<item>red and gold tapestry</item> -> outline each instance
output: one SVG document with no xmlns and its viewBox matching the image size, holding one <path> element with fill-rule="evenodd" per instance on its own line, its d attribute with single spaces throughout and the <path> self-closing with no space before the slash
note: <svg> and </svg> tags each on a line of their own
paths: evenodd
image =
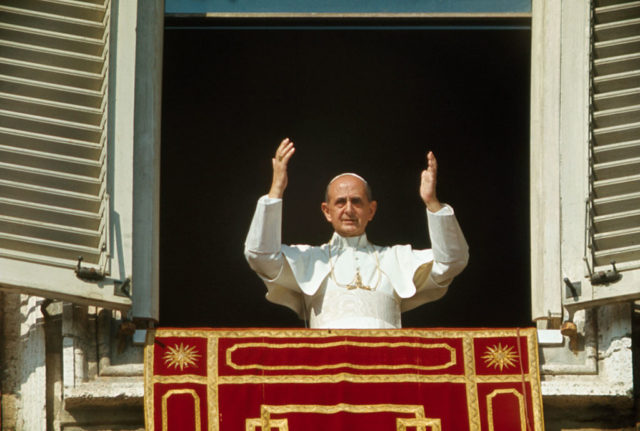
<svg viewBox="0 0 640 431">
<path fill-rule="evenodd" d="M 423 330 L 291 330 L 261 329 L 242 330 L 186 329 L 158 329 L 149 337 L 145 353 L 145 414 L 147 431 L 229 431 L 233 430 L 262 431 L 364 430 L 451 431 L 543 431 L 543 419 L 535 329 Z"/>
</svg>

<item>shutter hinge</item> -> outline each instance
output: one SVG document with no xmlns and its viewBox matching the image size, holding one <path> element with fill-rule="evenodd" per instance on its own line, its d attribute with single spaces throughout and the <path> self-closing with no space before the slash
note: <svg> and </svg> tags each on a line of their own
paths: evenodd
<svg viewBox="0 0 640 431">
<path fill-rule="evenodd" d="M 612 270 L 593 272 L 592 271 L 586 258 L 584 258 L 587 268 L 590 280 L 592 285 L 605 285 L 619 281 L 622 277 L 621 273 L 616 270 L 615 261 L 611 261 Z"/>
<path fill-rule="evenodd" d="M 77 265 L 75 271 L 76 276 L 81 279 L 85 281 L 99 281 L 104 279 L 105 275 L 103 271 L 99 271 L 94 268 L 81 267 L 83 266 L 81 264 L 83 260 L 83 257 L 79 255 Z"/>
</svg>

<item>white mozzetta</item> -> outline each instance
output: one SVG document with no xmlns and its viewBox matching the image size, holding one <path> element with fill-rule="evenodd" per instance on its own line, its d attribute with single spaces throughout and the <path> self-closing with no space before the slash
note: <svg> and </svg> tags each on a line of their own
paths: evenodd
<svg viewBox="0 0 640 431">
<path fill-rule="evenodd" d="M 267 300 L 292 308 L 302 318 L 309 318 L 312 327 L 331 328 L 397 328 L 401 326 L 400 313 L 441 297 L 454 277 L 465 267 L 468 259 L 468 247 L 451 208 L 447 205 L 437 213 L 427 211 L 432 250 L 414 250 L 408 245 L 381 247 L 369 243 L 365 235 L 345 238 L 335 233 L 329 243 L 316 247 L 305 245 L 286 246 L 280 244 L 280 230 L 282 201 L 264 196 L 259 200 L 245 246 L 245 254 L 250 265 L 264 281 L 268 289 Z M 358 274 L 365 288 L 358 287 Z"/>
</svg>

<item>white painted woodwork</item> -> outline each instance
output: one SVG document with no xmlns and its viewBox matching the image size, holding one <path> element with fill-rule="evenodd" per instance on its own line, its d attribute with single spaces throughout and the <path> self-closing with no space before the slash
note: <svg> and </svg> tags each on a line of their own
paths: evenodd
<svg viewBox="0 0 640 431">
<path fill-rule="evenodd" d="M 531 184 L 532 314 L 534 321 L 562 316 L 564 307 L 572 313 L 581 308 L 640 298 L 640 141 L 640 2 L 625 0 L 597 0 L 592 3 L 576 0 L 559 2 L 536 0 L 533 4 L 532 33 Z M 592 285 L 588 272 L 609 271 L 613 260 L 622 274 L 622 280 L 606 285 Z M 580 285 L 581 293 L 577 296 L 567 295 L 564 278 Z"/>
<path fill-rule="evenodd" d="M 592 72 L 594 81 L 592 102 L 593 152 L 591 159 L 593 180 L 592 198 L 591 229 L 592 263 L 599 269 L 605 269 L 613 260 L 621 268 L 640 268 L 640 22 L 640 1 L 627 1 L 613 2 L 595 2 L 592 56 Z"/>
<path fill-rule="evenodd" d="M 532 0 L 531 96 L 530 157 L 530 205 L 531 275 L 532 320 L 560 318 L 562 314 L 561 284 L 560 223 L 560 174 L 559 159 L 560 137 L 560 101 L 561 21 L 561 2 L 538 0 Z"/>
<path fill-rule="evenodd" d="M 0 256 L 15 259 L 73 268 L 79 256 L 83 257 L 85 265 L 103 268 L 107 257 L 107 196 L 106 192 L 107 108 L 110 9 L 108 0 L 94 3 L 71 1 L 46 2 L 31 0 L 5 0 L 0 5 Z"/>
<path fill-rule="evenodd" d="M 132 276 L 133 145 L 135 58 L 137 1 L 118 2 L 114 8 L 118 21 L 111 23 L 111 4 L 110 0 L 78 1 L 3 0 L 0 4 L 0 289 L 124 310 L 131 308 L 132 299 L 118 295 L 117 289 L 125 279 Z M 79 256 L 83 257 L 83 266 L 103 271 L 108 277 L 98 282 L 77 279 L 74 270 Z M 118 88 L 108 86 L 110 74 L 119 79 Z"/>
</svg>

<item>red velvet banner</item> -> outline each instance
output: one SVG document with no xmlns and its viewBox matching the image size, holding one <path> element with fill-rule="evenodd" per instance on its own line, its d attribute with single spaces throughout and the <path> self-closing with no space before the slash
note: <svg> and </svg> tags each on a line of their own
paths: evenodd
<svg viewBox="0 0 640 431">
<path fill-rule="evenodd" d="M 147 431 L 219 431 L 243 430 L 250 431 L 377 430 L 456 431 L 539 431 L 544 429 L 540 389 L 536 329 L 424 330 L 287 330 L 265 329 L 238 330 L 190 329 L 158 329 L 149 338 L 145 352 L 145 414 Z"/>
</svg>

